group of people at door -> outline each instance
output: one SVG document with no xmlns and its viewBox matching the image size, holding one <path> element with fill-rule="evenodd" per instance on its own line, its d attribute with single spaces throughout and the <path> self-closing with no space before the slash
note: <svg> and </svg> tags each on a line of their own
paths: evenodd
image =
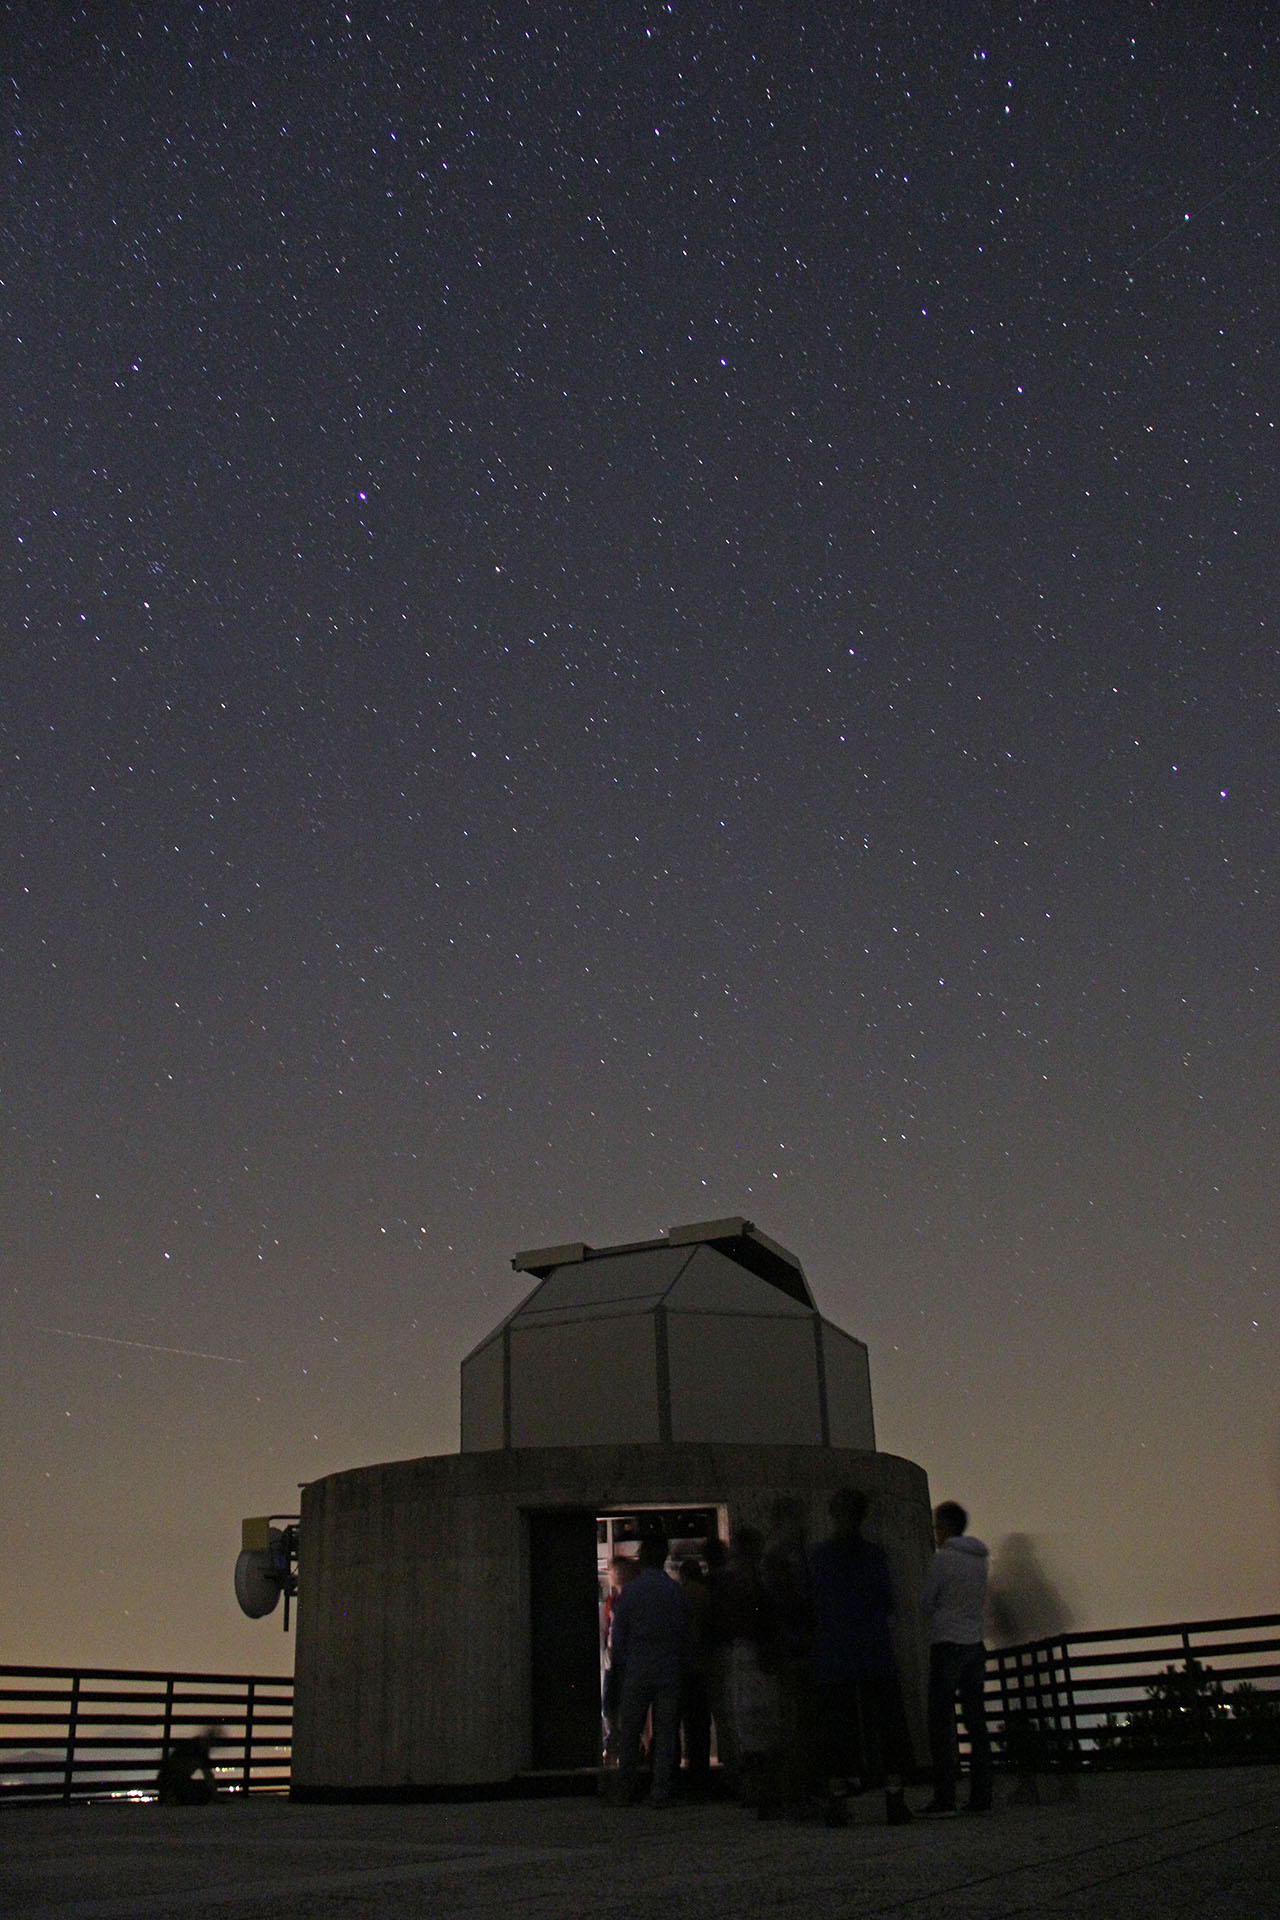
<svg viewBox="0 0 1280 1920">
<path fill-rule="evenodd" d="M 810 1546 L 801 1501 L 778 1500 L 766 1531 L 743 1526 L 726 1545 L 714 1537 L 668 1572 L 668 1540 L 641 1534 L 638 1553 L 611 1561 L 602 1630 L 605 1648 L 603 1715 L 606 1762 L 616 1764 L 615 1797 L 624 1804 L 636 1800 L 645 1747 L 651 1768 L 650 1805 L 667 1806 L 680 1786 L 695 1796 L 708 1790 L 713 1737 L 722 1775 L 739 1798 L 762 1818 L 820 1803 L 829 1825 L 847 1824 L 849 1796 L 872 1785 L 883 1790 L 888 1823 L 901 1826 L 913 1818 L 904 1790 L 914 1763 L 893 1632 L 896 1598 L 884 1549 L 863 1535 L 868 1498 L 851 1487 L 831 1496 L 829 1537 Z M 955 1812 L 959 1761 L 955 1706 L 958 1698 L 970 1746 L 968 1811 L 982 1812 L 991 1805 L 991 1747 L 982 1706 L 987 1548 L 968 1533 L 965 1510 L 947 1501 L 933 1515 L 937 1548 L 922 1597 L 931 1637 L 928 1715 L 934 1796 L 920 1812 L 935 1817 Z"/>
</svg>

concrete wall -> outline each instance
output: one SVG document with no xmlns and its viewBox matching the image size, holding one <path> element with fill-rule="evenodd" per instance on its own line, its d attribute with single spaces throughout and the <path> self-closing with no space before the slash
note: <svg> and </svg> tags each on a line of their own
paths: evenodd
<svg viewBox="0 0 1280 1920">
<path fill-rule="evenodd" d="M 727 1504 L 731 1524 L 766 1525 L 771 1503 L 783 1494 L 806 1500 L 812 1538 L 826 1534 L 826 1498 L 837 1485 L 858 1485 L 872 1497 L 867 1532 L 888 1549 L 902 1606 L 899 1650 L 909 1711 L 923 1761 L 924 1634 L 915 1600 L 931 1553 L 928 1485 L 922 1469 L 896 1456 L 809 1446 L 685 1445 L 533 1448 L 421 1459 L 346 1471 L 314 1482 L 303 1490 L 295 1681 L 293 1784 L 298 1794 L 424 1790 L 505 1782 L 529 1767 L 531 1730 L 527 1513 L 540 1509 L 624 1510 L 629 1506 Z"/>
</svg>

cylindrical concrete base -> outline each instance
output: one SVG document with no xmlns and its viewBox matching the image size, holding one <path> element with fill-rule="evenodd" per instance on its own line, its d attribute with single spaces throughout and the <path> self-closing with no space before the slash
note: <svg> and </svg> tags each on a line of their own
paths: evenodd
<svg viewBox="0 0 1280 1920">
<path fill-rule="evenodd" d="M 304 1797 L 427 1793 L 455 1787 L 491 1788 L 528 1772 L 533 1762 L 535 1618 L 531 1600 L 531 1555 L 560 1514 L 567 1529 L 629 1507 L 724 1507 L 731 1526 L 765 1526 L 774 1501 L 797 1496 L 807 1507 L 811 1539 L 827 1534 L 827 1498 L 838 1486 L 860 1487 L 870 1498 L 866 1534 L 886 1547 L 899 1596 L 898 1645 L 909 1718 L 923 1759 L 924 1637 L 916 1601 L 932 1549 L 928 1487 L 923 1469 L 897 1456 L 809 1446 L 679 1445 L 504 1450 L 399 1462 L 336 1473 L 305 1487 L 302 1502 L 293 1747 L 293 1789 Z M 594 1609 L 595 1563 L 588 1556 L 583 1571 Z"/>
</svg>

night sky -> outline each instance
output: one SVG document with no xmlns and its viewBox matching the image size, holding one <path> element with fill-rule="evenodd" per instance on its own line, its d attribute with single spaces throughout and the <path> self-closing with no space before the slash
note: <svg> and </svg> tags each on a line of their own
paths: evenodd
<svg viewBox="0 0 1280 1920">
<path fill-rule="evenodd" d="M 290 1658 L 278 1621 L 243 1621 L 230 1585 L 242 1514 L 295 1509 L 298 1482 L 349 1465 L 456 1449 L 459 1359 L 529 1290 L 509 1256 L 547 1242 L 641 1239 L 679 1222 L 743 1213 L 801 1257 L 822 1311 L 869 1343 L 879 1445 L 919 1461 L 987 1539 L 1032 1531 L 1090 1626 L 1267 1610 L 1280 1603 L 1276 909 L 1280 582 L 1280 38 L 1272 8 L 1104 4 L 981 9 L 878 4 L 256 5 L 4 6 L 3 406 L 9 517 L 0 662 L 0 1438 L 5 1462 L 2 1659 L 270 1671 Z"/>
</svg>

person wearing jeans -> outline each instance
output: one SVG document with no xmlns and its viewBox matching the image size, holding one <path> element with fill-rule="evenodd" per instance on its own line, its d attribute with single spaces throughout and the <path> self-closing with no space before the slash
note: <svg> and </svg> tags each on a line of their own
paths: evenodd
<svg viewBox="0 0 1280 1920">
<path fill-rule="evenodd" d="M 665 1539 L 645 1537 L 640 1544 L 639 1573 L 620 1590 L 613 1611 L 610 1638 L 612 1664 L 621 1674 L 619 1710 L 619 1788 L 624 1804 L 634 1797 L 645 1719 L 652 1710 L 652 1805 L 665 1806 L 672 1800 L 679 1762 L 680 1691 L 692 1652 L 693 1625 L 690 1604 L 679 1583 L 669 1578 L 664 1570 L 668 1544 Z"/>
<path fill-rule="evenodd" d="M 930 1627 L 928 1722 L 933 1778 L 933 1799 L 923 1812 L 928 1817 L 947 1817 L 957 1813 L 956 1790 L 959 1768 L 956 1709 L 958 1699 L 970 1746 L 969 1813 L 989 1812 L 992 1802 L 992 1757 L 984 1704 L 985 1646 L 983 1640 L 983 1616 L 987 1581 L 988 1549 L 983 1542 L 967 1534 L 968 1514 L 957 1502 L 946 1501 L 934 1511 L 934 1530 L 937 1547 L 921 1599 Z"/>
</svg>

